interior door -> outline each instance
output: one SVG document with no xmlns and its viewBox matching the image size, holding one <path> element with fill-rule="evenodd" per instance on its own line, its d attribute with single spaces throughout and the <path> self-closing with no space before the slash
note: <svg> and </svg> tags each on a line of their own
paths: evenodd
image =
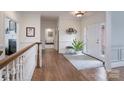
<svg viewBox="0 0 124 93">
<path fill-rule="evenodd" d="M 100 51 L 101 53 L 100 48 L 100 25 L 98 24 L 93 24 L 95 25 L 91 25 L 87 27 L 87 44 L 86 42 L 87 46 L 87 53 L 93 56 L 98 58 L 100 55 Z"/>
</svg>

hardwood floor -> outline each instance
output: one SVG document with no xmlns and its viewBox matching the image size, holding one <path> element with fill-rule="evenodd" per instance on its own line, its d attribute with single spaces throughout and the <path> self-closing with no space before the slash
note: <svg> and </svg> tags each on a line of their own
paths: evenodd
<svg viewBox="0 0 124 93">
<path fill-rule="evenodd" d="M 111 73 L 106 73 L 105 68 L 103 67 L 88 69 L 84 70 L 80 70 L 80 71 L 75 68 L 68 60 L 66 60 L 62 54 L 58 54 L 54 49 L 48 49 L 44 51 L 43 52 L 43 67 L 41 68 L 36 68 L 33 75 L 32 80 L 33 81 L 100 81 L 105 80 L 103 81 L 110 80 L 124 80 L 124 67 L 120 67 L 120 68 L 113 69 Z"/>
<path fill-rule="evenodd" d="M 107 75 L 104 67 L 100 67 L 98 68 L 94 68 L 82 70 L 79 71 L 87 78 L 88 81 L 104 81 L 108 80 L 107 77 Z"/>
<path fill-rule="evenodd" d="M 65 59 L 62 54 L 58 54 L 55 50 L 51 49 L 46 49 L 48 50 L 43 51 L 43 68 L 36 68 L 36 71 L 35 69 L 34 74 L 32 80 L 49 80 L 56 81 L 54 80 L 58 81 L 60 80 L 67 81 L 65 80 L 69 81 L 82 80 L 87 80 L 77 69 L 72 66 L 72 64 Z"/>
</svg>

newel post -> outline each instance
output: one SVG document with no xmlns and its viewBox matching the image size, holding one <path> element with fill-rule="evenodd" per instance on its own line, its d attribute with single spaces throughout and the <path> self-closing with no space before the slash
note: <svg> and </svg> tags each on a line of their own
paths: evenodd
<svg viewBox="0 0 124 93">
<path fill-rule="evenodd" d="M 41 52 L 40 48 L 40 44 L 42 43 L 38 42 L 37 45 L 38 45 L 37 52 L 37 68 L 40 68 L 41 67 L 41 63 L 40 56 L 41 58 L 40 54 L 40 50 Z"/>
</svg>

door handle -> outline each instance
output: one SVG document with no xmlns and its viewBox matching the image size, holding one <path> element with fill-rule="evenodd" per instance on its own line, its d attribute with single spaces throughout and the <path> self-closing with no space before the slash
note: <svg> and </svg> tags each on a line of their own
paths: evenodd
<svg viewBox="0 0 124 93">
<path fill-rule="evenodd" d="M 96 43 L 99 44 L 99 40 L 97 40 Z"/>
</svg>

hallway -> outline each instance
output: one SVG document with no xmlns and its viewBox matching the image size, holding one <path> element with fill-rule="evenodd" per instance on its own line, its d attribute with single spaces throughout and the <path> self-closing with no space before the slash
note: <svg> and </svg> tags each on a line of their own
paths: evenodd
<svg viewBox="0 0 124 93">
<path fill-rule="evenodd" d="M 122 0 L 108 0 L 110 1 L 102 0 L 72 0 L 71 2 L 68 0 L 31 0 L 29 3 L 29 0 L 0 0 L 0 36 L 0 88 L 1 93 L 10 93 L 8 92 L 17 93 L 17 92 L 22 93 L 28 92 L 31 93 L 67 93 L 65 92 L 74 93 L 99 93 L 101 92 L 106 93 L 110 91 L 113 93 L 124 93 L 124 29 L 124 5 Z"/>
</svg>

